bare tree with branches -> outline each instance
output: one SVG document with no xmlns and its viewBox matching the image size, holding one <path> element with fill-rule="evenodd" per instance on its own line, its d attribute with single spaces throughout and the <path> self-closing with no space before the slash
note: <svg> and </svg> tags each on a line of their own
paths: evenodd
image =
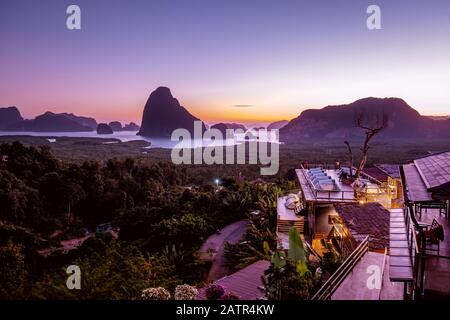
<svg viewBox="0 0 450 320">
<path fill-rule="evenodd" d="M 354 159 L 352 149 L 349 142 L 348 141 L 344 141 L 344 142 L 347 146 L 349 155 L 349 176 L 352 177 L 353 175 L 353 169 Z"/>
<path fill-rule="evenodd" d="M 355 174 L 355 179 L 358 180 L 364 168 L 368 158 L 368 153 L 371 147 L 369 144 L 373 137 L 378 134 L 382 131 L 387 128 L 388 124 L 388 117 L 384 112 L 381 117 L 377 116 L 376 122 L 371 126 L 364 123 L 364 112 L 361 112 L 356 115 L 356 126 L 364 130 L 365 132 L 365 138 L 364 143 L 362 149 L 361 147 L 362 156 L 361 160 Z M 347 146 L 350 148 L 348 142 Z"/>
</svg>

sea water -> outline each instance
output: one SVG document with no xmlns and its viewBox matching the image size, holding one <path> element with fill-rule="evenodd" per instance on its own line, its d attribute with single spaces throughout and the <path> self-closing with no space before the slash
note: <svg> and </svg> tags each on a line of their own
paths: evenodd
<svg viewBox="0 0 450 320">
<path fill-rule="evenodd" d="M 19 131 L 0 131 L 0 136 L 30 136 L 55 138 L 60 137 L 83 138 L 93 138 L 116 139 L 120 140 L 122 142 L 137 141 L 146 141 L 151 143 L 150 148 L 160 148 L 171 149 L 176 146 L 183 148 L 188 148 L 192 147 L 188 141 L 185 145 L 180 145 L 180 141 L 173 141 L 169 138 L 161 138 L 145 137 L 137 135 L 137 131 L 121 131 L 103 135 L 99 134 L 95 131 L 77 132 L 41 132 Z M 224 146 L 237 145 L 247 141 L 243 135 L 238 134 L 232 139 L 219 139 L 211 141 L 212 140 L 195 140 L 191 141 L 194 146 Z M 270 136 L 269 138 L 265 137 L 261 137 L 260 142 L 266 142 L 279 143 L 275 136 Z"/>
</svg>

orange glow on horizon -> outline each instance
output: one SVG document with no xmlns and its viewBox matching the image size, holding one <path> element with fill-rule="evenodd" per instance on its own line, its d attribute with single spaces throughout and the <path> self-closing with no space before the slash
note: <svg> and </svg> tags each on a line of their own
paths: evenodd
<svg viewBox="0 0 450 320">
<path fill-rule="evenodd" d="M 136 99 L 127 102 L 125 98 L 120 101 L 114 100 L 109 103 L 98 99 L 93 99 L 90 101 L 79 101 L 61 104 L 56 107 L 57 103 L 55 102 L 37 102 L 20 104 L 16 104 L 25 119 L 31 119 L 48 111 L 56 113 L 68 112 L 80 116 L 91 117 L 97 120 L 98 123 L 104 122 L 119 121 L 123 124 L 134 122 L 139 125 L 141 125 L 143 111 L 146 100 Z M 284 107 L 277 107 L 269 105 L 250 105 L 247 107 L 236 107 L 231 103 L 222 103 L 216 104 L 203 101 L 184 101 L 179 99 L 181 105 L 185 107 L 191 114 L 207 123 L 229 122 L 244 123 L 269 123 L 282 120 L 290 120 L 299 116 L 303 110 L 310 109 L 319 109 L 326 106 L 305 106 L 301 108 L 296 108 L 291 105 Z M 445 116 L 449 115 L 441 112 L 427 113 L 423 116 Z M 42 105 L 49 105 L 54 107 L 42 107 Z M 346 102 L 349 103 L 353 102 L 353 99 Z"/>
</svg>

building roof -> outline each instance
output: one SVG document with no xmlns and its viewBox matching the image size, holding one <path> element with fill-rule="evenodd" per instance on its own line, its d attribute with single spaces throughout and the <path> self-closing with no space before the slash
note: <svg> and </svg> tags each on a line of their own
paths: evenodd
<svg viewBox="0 0 450 320">
<path fill-rule="evenodd" d="M 353 202 L 357 201 L 354 195 L 354 191 L 352 187 L 344 184 L 339 181 L 338 170 L 333 170 L 327 169 L 326 171 L 329 176 L 334 179 L 335 183 L 339 186 L 340 191 L 326 191 L 314 190 L 314 188 L 309 181 L 307 177 L 307 169 L 295 169 L 304 200 L 307 202 L 324 203 L 349 202 Z"/>
<path fill-rule="evenodd" d="M 230 275 L 215 281 L 214 284 L 218 284 L 225 288 L 225 291 L 232 293 L 238 296 L 240 300 L 256 300 L 265 296 L 265 294 L 261 288 L 263 286 L 262 277 L 270 265 L 270 261 L 260 260 Z M 199 290 L 197 298 L 199 300 L 206 300 L 206 287 Z"/>
<path fill-rule="evenodd" d="M 384 172 L 392 178 L 396 179 L 400 179 L 400 166 L 395 164 L 378 164 L 374 166 L 376 167 Z"/>
<path fill-rule="evenodd" d="M 424 157 L 414 160 L 414 163 L 418 170 L 428 190 L 439 187 L 450 182 L 450 151 L 445 152 L 439 153 Z"/>
<path fill-rule="evenodd" d="M 384 208 L 380 203 L 369 203 L 365 204 L 353 203 L 348 204 L 336 204 L 334 205 L 337 212 L 342 219 L 352 235 L 357 242 L 361 241 L 367 236 L 369 236 L 369 242 L 372 249 L 383 249 L 389 246 L 389 228 L 390 212 Z"/>
<path fill-rule="evenodd" d="M 363 169 L 363 173 L 379 181 L 380 182 L 387 182 L 389 177 L 389 175 L 385 172 L 377 167 L 368 167 Z"/>
<path fill-rule="evenodd" d="M 406 192 L 406 199 L 413 202 L 422 202 L 433 201 L 432 194 L 428 191 L 426 186 L 415 164 L 402 165 L 404 176 L 403 182 Z"/>
</svg>

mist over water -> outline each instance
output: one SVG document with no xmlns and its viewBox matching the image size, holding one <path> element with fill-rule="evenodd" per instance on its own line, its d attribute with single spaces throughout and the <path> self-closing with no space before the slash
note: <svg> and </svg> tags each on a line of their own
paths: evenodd
<svg viewBox="0 0 450 320">
<path fill-rule="evenodd" d="M 193 139 L 189 141 L 173 141 L 169 138 L 147 137 L 136 135 L 138 131 L 119 131 L 112 134 L 99 134 L 95 131 L 79 132 L 41 132 L 19 131 L 15 132 L 11 131 L 0 131 L 0 136 L 30 136 L 55 138 L 59 137 L 82 138 L 118 139 L 122 142 L 136 141 L 146 141 L 152 144 L 148 148 L 160 148 L 171 149 L 175 147 L 184 148 L 191 148 L 203 146 L 208 146 L 212 147 L 217 146 L 228 146 L 241 144 L 245 141 L 253 141 L 256 139 L 245 139 L 244 134 L 236 134 L 235 139 L 218 139 L 214 140 L 206 139 Z M 279 143 L 275 135 L 270 135 L 268 139 L 264 135 L 257 141 L 266 142 Z M 253 136 L 257 137 L 256 131 Z"/>
</svg>

